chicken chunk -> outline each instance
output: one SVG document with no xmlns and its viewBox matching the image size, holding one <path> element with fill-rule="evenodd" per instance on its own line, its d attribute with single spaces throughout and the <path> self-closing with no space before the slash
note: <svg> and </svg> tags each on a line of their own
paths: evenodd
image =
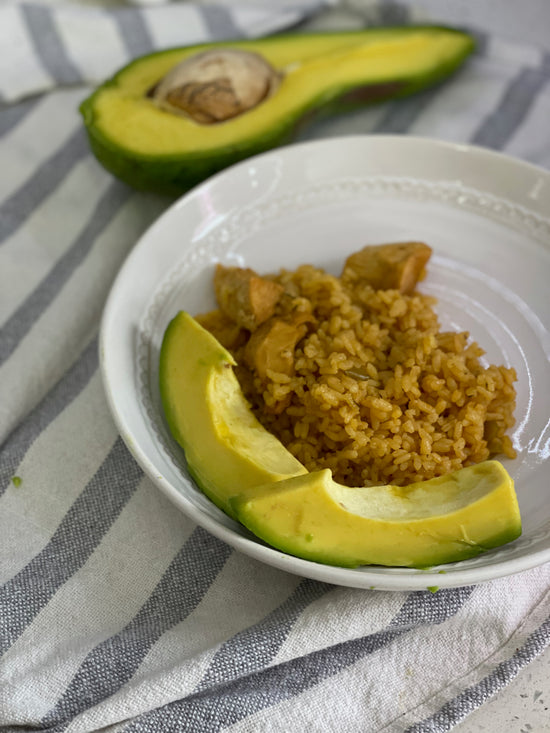
<svg viewBox="0 0 550 733">
<path fill-rule="evenodd" d="M 279 284 L 258 275 L 252 270 L 248 268 L 228 267 L 218 264 L 216 268 L 214 279 L 214 288 L 219 307 L 225 314 L 240 326 L 250 331 L 254 331 L 272 316 L 276 305 L 283 292 L 284 288 Z"/>
<path fill-rule="evenodd" d="M 261 379 L 266 379 L 269 371 L 291 376 L 294 372 L 294 354 L 297 343 L 306 334 L 307 326 L 302 322 L 289 322 L 277 317 L 273 317 L 259 327 L 251 336 L 245 348 L 245 358 L 248 364 Z"/>
<path fill-rule="evenodd" d="M 241 327 L 232 320 L 224 313 L 219 309 L 196 315 L 195 318 L 199 324 L 213 335 L 224 347 L 230 351 L 234 351 L 245 344 L 249 336 L 249 332 Z"/>
<path fill-rule="evenodd" d="M 397 289 L 404 294 L 410 294 L 414 292 L 417 282 L 423 276 L 425 267 L 433 250 L 427 245 L 421 242 L 403 242 L 399 243 L 368 246 L 347 258 L 342 274 L 344 280 L 367 283 L 377 290 Z"/>
</svg>

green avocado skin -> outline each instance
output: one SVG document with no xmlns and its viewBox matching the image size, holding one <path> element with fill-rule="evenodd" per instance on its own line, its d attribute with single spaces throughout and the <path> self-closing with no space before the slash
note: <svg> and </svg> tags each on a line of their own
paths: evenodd
<svg viewBox="0 0 550 733">
<path fill-rule="evenodd" d="M 263 152 L 291 141 L 293 135 L 288 131 L 283 131 L 278 135 L 272 134 L 253 147 L 249 142 L 218 151 L 215 156 L 203 156 L 199 158 L 188 156 L 139 156 L 112 144 L 105 136 L 88 127 L 88 138 L 92 152 L 101 165 L 114 176 L 137 190 L 154 192 L 171 196 L 182 194 L 216 173 L 252 155 Z"/>
<path fill-rule="evenodd" d="M 444 31 L 458 35 L 464 40 L 463 46 L 455 56 L 435 65 L 426 73 L 379 83 L 372 79 L 363 85 L 343 86 L 337 90 L 330 90 L 297 104 L 282 122 L 245 139 L 236 139 L 232 145 L 227 145 L 204 152 L 163 155 L 148 155 L 138 154 L 115 143 L 97 127 L 94 107 L 95 101 L 105 88 L 118 83 L 118 78 L 130 65 L 146 63 L 164 52 L 153 53 L 135 60 L 102 85 L 79 106 L 93 154 L 106 170 L 135 189 L 171 195 L 180 195 L 212 175 L 248 157 L 291 142 L 308 125 L 320 118 L 343 113 L 359 107 L 411 95 L 442 82 L 460 67 L 475 48 L 475 41 L 468 33 L 440 26 L 394 27 L 396 34 L 402 35 L 420 30 Z M 220 41 L 220 44 L 201 44 L 194 47 L 198 52 L 207 47 L 231 45 Z M 368 29 L 365 34 L 374 34 L 380 29 Z"/>
</svg>

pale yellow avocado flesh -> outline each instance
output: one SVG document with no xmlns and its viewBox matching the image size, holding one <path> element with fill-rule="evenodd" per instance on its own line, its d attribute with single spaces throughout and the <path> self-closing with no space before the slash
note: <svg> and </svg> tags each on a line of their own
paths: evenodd
<svg viewBox="0 0 550 733">
<path fill-rule="evenodd" d="M 104 89 L 94 104 L 95 126 L 99 132 L 105 130 L 111 142 L 129 150 L 149 156 L 201 152 L 234 144 L 236 140 L 255 136 L 271 128 L 276 128 L 294 114 L 298 105 L 315 106 L 325 97 L 330 100 L 334 95 L 333 89 L 352 88 L 371 79 L 379 84 L 405 78 L 420 77 L 445 64 L 468 47 L 469 40 L 462 35 L 441 29 L 421 29 L 396 37 L 395 31 L 379 31 L 366 41 L 357 33 L 357 44 L 353 44 L 353 34 L 344 36 L 299 36 L 292 38 L 225 43 L 226 48 L 239 48 L 260 53 L 274 68 L 283 73 L 282 81 L 275 94 L 244 115 L 232 119 L 229 124 L 218 124 L 206 134 L 204 126 L 190 119 L 163 112 L 146 96 L 146 91 L 174 66 L 197 50 L 180 50 L 165 53 L 150 66 L 137 64 L 120 73 L 112 87 Z"/>
<path fill-rule="evenodd" d="M 161 349 L 159 372 L 159 382 L 164 412 L 172 435 L 184 449 L 189 471 L 205 494 L 228 515 L 235 516 L 228 500 L 247 488 L 281 480 L 307 471 L 278 440 L 261 426 L 249 408 L 233 370 L 234 360 L 218 341 L 185 312 L 180 312 L 171 322 L 166 331 Z"/>
<path fill-rule="evenodd" d="M 487 461 L 444 476 L 404 487 L 388 486 L 351 488 L 335 483 L 328 468 L 253 490 L 231 500 L 238 519 L 260 538 L 285 552 L 322 563 L 353 567 L 366 564 L 377 564 L 391 566 L 424 567 L 463 560 L 516 539 L 521 533 L 521 521 L 513 480 L 498 461 Z"/>
<path fill-rule="evenodd" d="M 172 436 L 184 449 L 189 471 L 202 491 L 221 509 L 240 521 L 258 537 L 284 552 L 322 563 L 352 567 L 365 564 L 423 567 L 459 561 L 513 540 L 521 534 L 521 520 L 513 481 L 501 464 L 490 460 L 442 477 L 404 487 L 387 486 L 350 488 L 334 483 L 329 469 L 310 473 L 257 421 L 244 397 L 232 368 L 235 363 L 229 352 L 188 314 L 181 311 L 168 325 L 161 349 L 159 378 L 162 403 Z"/>
</svg>

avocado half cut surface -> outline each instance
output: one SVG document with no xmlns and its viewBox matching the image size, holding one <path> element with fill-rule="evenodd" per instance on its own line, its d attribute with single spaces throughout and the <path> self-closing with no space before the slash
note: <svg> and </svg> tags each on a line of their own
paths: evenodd
<svg viewBox="0 0 550 733">
<path fill-rule="evenodd" d="M 153 53 L 135 60 L 98 88 L 80 107 L 93 153 L 107 170 L 135 188 L 152 190 L 161 193 L 178 194 L 227 166 L 245 158 L 290 141 L 303 124 L 319 114 L 331 114 L 365 104 L 412 94 L 444 79 L 459 67 L 475 48 L 473 38 L 466 33 L 449 28 L 412 26 L 329 33 L 284 35 L 254 40 L 205 44 Z M 192 118 L 163 109 L 153 97 L 155 88 L 181 62 L 209 49 L 237 49 L 258 54 L 270 64 L 279 76 L 277 87 L 256 106 L 230 119 L 212 124 L 201 124 Z"/>
<path fill-rule="evenodd" d="M 389 486 L 350 488 L 335 483 L 329 469 L 309 473 L 257 420 L 245 399 L 233 370 L 234 360 L 218 341 L 183 310 L 171 321 L 165 333 L 161 349 L 159 379 L 162 404 L 171 434 L 184 449 L 189 470 L 201 490 L 220 508 L 239 521 L 265 542 L 289 554 L 326 564 L 353 567 L 364 564 L 423 567 L 463 560 L 518 538 L 521 533 L 521 521 L 513 481 L 501 464 L 490 460 L 445 476 L 403 487 Z"/>
</svg>

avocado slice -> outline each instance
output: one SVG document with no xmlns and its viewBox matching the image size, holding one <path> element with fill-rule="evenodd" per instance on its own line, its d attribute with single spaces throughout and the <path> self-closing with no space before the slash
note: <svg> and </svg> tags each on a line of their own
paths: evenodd
<svg viewBox="0 0 550 733">
<path fill-rule="evenodd" d="M 93 153 L 106 169 L 135 188 L 171 194 L 181 193 L 212 174 L 235 162 L 289 141 L 302 125 L 317 115 L 338 112 L 363 104 L 411 94 L 442 80 L 458 68 L 474 49 L 474 39 L 467 33 L 445 27 L 411 26 L 340 32 L 283 35 L 253 40 L 205 44 L 153 53 L 135 60 L 98 88 L 80 107 Z M 152 90 L 178 63 L 208 49 L 239 49 L 259 54 L 280 74 L 280 82 L 274 92 L 253 108 L 231 119 L 207 125 L 163 109 L 152 99 Z"/>
<path fill-rule="evenodd" d="M 239 520 L 256 535 L 271 545 L 290 554 L 320 563 L 349 567 L 371 564 L 420 568 L 464 560 L 516 539 L 521 533 L 521 521 L 513 480 L 498 461 L 486 461 L 447 475 L 404 487 L 388 486 L 349 488 L 334 482 L 329 469 L 313 472 L 253 490 L 230 501 Z"/>
<path fill-rule="evenodd" d="M 159 379 L 162 405 L 171 434 L 184 449 L 189 470 L 199 487 L 217 506 L 272 546 L 296 556 L 328 564 L 352 567 L 364 564 L 423 567 L 462 560 L 516 539 L 521 533 L 521 521 L 512 479 L 498 461 L 487 461 L 450 474 L 404 487 L 388 486 L 349 488 L 334 482 L 329 469 L 309 473 L 256 419 L 244 397 L 233 370 L 234 360 L 224 347 L 189 314 L 181 310 L 169 324 L 161 345 Z"/>
<path fill-rule="evenodd" d="M 234 359 L 216 339 L 188 314 L 182 311 L 168 325 L 161 347 L 159 369 L 159 383 L 162 404 L 170 432 L 184 450 L 189 472 L 206 496 L 230 516 L 235 516 L 228 499 L 251 487 L 275 482 L 307 471 L 300 462 L 291 455 L 277 439 L 263 428 L 251 411 L 233 371 Z"/>
</svg>

